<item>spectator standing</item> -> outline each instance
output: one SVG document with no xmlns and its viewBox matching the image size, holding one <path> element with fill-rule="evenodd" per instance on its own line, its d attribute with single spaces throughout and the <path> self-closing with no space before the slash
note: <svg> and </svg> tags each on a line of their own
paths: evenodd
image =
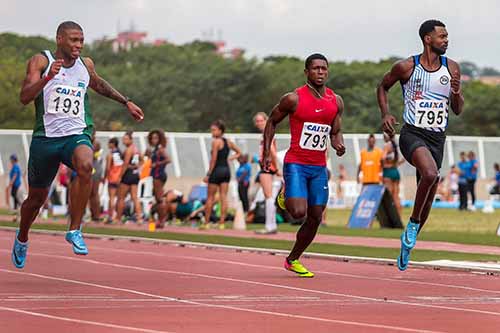
<svg viewBox="0 0 500 333">
<path fill-rule="evenodd" d="M 221 212 L 218 226 L 221 230 L 225 228 L 225 220 L 227 209 L 227 201 L 228 185 L 231 177 L 229 165 L 229 161 L 236 159 L 241 155 L 240 150 L 237 145 L 230 140 L 224 137 L 225 125 L 220 119 L 212 123 L 210 129 L 213 139 L 211 145 L 211 157 L 208 171 L 206 177 L 202 180 L 208 184 L 207 197 L 205 208 L 205 222 L 199 226 L 201 230 L 208 229 L 217 191 L 219 193 Z M 232 150 L 236 153 L 229 157 L 230 150 Z"/>
<path fill-rule="evenodd" d="M 496 163 L 494 164 L 495 176 L 494 180 L 495 182 L 490 192 L 490 194 L 495 195 L 499 195 L 500 193 L 500 167 L 499 163 Z"/>
<path fill-rule="evenodd" d="M 9 183 L 6 189 L 6 195 L 7 205 L 10 206 L 9 199 L 9 195 L 13 200 L 13 208 L 16 213 L 18 208 L 21 204 L 19 197 L 18 192 L 21 186 L 21 180 L 22 176 L 21 169 L 18 163 L 18 159 L 16 154 L 12 154 L 10 157 L 11 168 L 9 172 Z"/>
<path fill-rule="evenodd" d="M 120 182 L 120 178 L 122 166 L 123 165 L 122 154 L 119 148 L 119 143 L 118 138 L 114 137 L 109 139 L 108 144 L 108 148 L 109 152 L 106 158 L 106 176 L 108 184 L 108 194 L 109 198 L 107 223 L 112 223 L 115 211 L 115 200 L 117 196 L 117 193 Z"/>
<path fill-rule="evenodd" d="M 358 182 L 360 182 L 360 174 L 362 171 L 362 178 L 361 182 L 363 185 L 376 184 L 380 184 L 381 182 L 382 161 L 383 155 L 383 151 L 379 148 L 375 146 L 376 140 L 374 135 L 370 133 L 368 140 L 368 148 L 361 151 L 361 159 L 360 164 L 358 168 Z"/>
<path fill-rule="evenodd" d="M 470 164 L 468 169 L 467 180 L 468 187 L 467 188 L 467 192 L 471 194 L 472 205 L 470 209 L 474 212 L 476 210 L 475 205 L 476 198 L 475 191 L 475 185 L 477 180 L 478 170 L 479 165 L 474 152 L 473 151 L 469 151 L 468 156 L 469 164 Z"/>
<path fill-rule="evenodd" d="M 457 165 L 459 170 L 459 176 L 458 180 L 459 190 L 459 198 L 460 202 L 459 206 L 459 210 L 467 210 L 467 188 L 468 190 L 467 175 L 469 174 L 469 170 L 470 165 L 469 161 L 467 161 L 465 152 L 460 152 L 460 161 Z"/>
<path fill-rule="evenodd" d="M 239 166 L 236 172 L 236 175 L 238 183 L 238 191 L 239 197 L 242 203 L 244 212 L 247 213 L 249 209 L 249 205 L 248 192 L 250 182 L 251 174 L 251 165 L 248 161 L 248 154 L 243 154 L 238 158 Z"/>
</svg>

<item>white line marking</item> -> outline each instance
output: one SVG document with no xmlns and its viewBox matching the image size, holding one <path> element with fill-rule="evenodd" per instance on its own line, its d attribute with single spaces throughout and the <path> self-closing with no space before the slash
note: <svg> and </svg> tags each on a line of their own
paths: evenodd
<svg viewBox="0 0 500 333">
<path fill-rule="evenodd" d="M 500 313 L 496 312 L 472 309 L 436 305 L 422 304 L 410 302 L 394 300 L 385 300 L 378 298 L 331 292 L 313 289 L 309 289 L 290 286 L 255 281 L 216 276 L 187 272 L 164 270 L 113 263 L 94 260 L 63 256 L 38 253 L 34 253 L 35 256 L 44 256 L 54 258 L 76 261 L 81 262 L 85 262 L 119 268 L 130 269 L 140 271 L 162 273 L 173 275 L 173 274 L 180 275 L 226 281 L 234 282 L 252 285 L 257 285 L 269 287 L 305 292 L 314 293 L 333 296 L 337 296 L 355 299 L 373 301 L 373 302 L 398 304 L 403 305 L 419 307 L 431 308 L 462 312 L 467 312 L 485 314 L 489 315 L 500 316 Z M 141 295 L 145 296 L 149 294 L 144 293 Z M 8 271 L 4 269 L 0 269 L 0 271 Z"/>
<path fill-rule="evenodd" d="M 144 255 L 168 258 L 177 258 L 211 262 L 217 262 L 248 267 L 252 267 L 276 270 L 284 270 L 279 267 L 245 263 L 242 262 L 226 260 L 189 256 L 166 255 L 161 253 L 144 251 L 136 251 L 106 247 L 92 246 L 92 250 L 97 250 L 110 251 L 135 255 Z M 375 277 L 344 273 L 340 273 L 316 270 L 315 272 L 328 275 L 349 277 L 361 279 L 395 282 L 424 285 L 458 289 L 482 292 L 496 293 L 500 295 L 500 290 L 494 290 L 477 288 L 459 285 L 436 283 L 403 279 L 399 279 Z M 51 245 L 55 245 L 63 247 L 67 247 L 67 245 L 63 244 L 52 243 L 47 241 L 37 241 L 37 243 L 43 243 Z"/>
<path fill-rule="evenodd" d="M 252 267 L 276 270 L 284 270 L 279 267 L 255 264 L 252 264 L 235 261 L 208 258 L 189 256 L 167 255 L 159 253 L 143 251 L 135 251 L 102 247 L 92 247 L 92 249 L 117 252 L 140 255 L 141 254 L 160 257 L 186 259 L 202 261 L 223 263 L 248 267 Z M 485 292 L 496 293 L 500 294 L 500 291 L 470 287 L 458 285 L 435 283 L 430 282 L 388 278 L 372 277 L 353 274 L 322 271 L 315 270 L 315 272 L 323 274 L 338 276 L 350 277 L 364 279 L 406 283 L 426 285 L 467 290 Z"/>
<path fill-rule="evenodd" d="M 45 275 L 32 273 L 28 273 L 23 271 L 14 271 L 0 268 L 1 272 L 11 273 L 15 274 L 24 275 L 57 281 L 89 286 L 105 289 L 126 292 L 133 294 L 168 300 L 174 300 L 181 303 L 226 309 L 254 313 L 290 318 L 310 320 L 324 322 L 348 325 L 373 328 L 384 329 L 408 332 L 435 333 L 439 331 L 434 331 L 406 328 L 402 327 L 349 321 L 329 319 L 317 317 L 305 316 L 279 312 L 242 308 L 233 306 L 213 304 L 195 302 L 159 295 L 151 294 L 135 290 L 122 288 L 118 288 L 110 286 L 97 284 L 81 281 L 68 279 Z M 81 259 L 77 261 L 92 262 L 106 265 L 109 263 L 101 263 L 100 262 Z M 134 268 L 131 266 L 129 267 L 133 269 L 148 271 L 150 269 L 145 269 L 138 267 Z M 108 264 L 113 266 L 116 264 Z M 44 255 L 50 257 L 50 255 Z M 179 272 L 174 273 L 179 274 Z M 192 275 L 187 273 L 185 274 Z"/>
<path fill-rule="evenodd" d="M 131 331 L 149 333 L 169 333 L 169 332 L 132 327 L 112 324 L 100 322 L 84 320 L 77 319 L 64 317 L 56 316 L 35 312 L 0 306 L 0 310 L 7 311 L 45 318 L 81 324 L 85 324 L 115 329 L 118 329 Z"/>
</svg>

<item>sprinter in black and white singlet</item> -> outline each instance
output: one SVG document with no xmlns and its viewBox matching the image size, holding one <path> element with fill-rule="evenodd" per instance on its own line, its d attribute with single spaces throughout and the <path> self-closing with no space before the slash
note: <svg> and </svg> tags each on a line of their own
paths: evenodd
<svg viewBox="0 0 500 333">
<path fill-rule="evenodd" d="M 403 118 L 405 123 L 420 128 L 435 132 L 444 132 L 448 123 L 448 117 L 449 99 L 451 91 L 451 75 L 448 68 L 447 58 L 439 55 L 440 65 L 439 70 L 431 71 L 426 70 L 420 61 L 421 55 L 416 55 L 412 57 L 414 62 L 413 73 L 406 83 L 402 84 L 404 103 L 404 107 Z"/>
<path fill-rule="evenodd" d="M 25 105 L 34 101 L 36 113 L 35 123 L 28 163 L 28 173 L 29 193 L 21 208 L 21 219 L 20 228 L 16 233 L 12 256 L 13 264 L 18 268 L 24 268 L 28 244 L 28 236 L 29 230 L 41 207 L 46 201 L 50 185 L 55 176 L 61 162 L 76 172 L 77 176 L 71 187 L 70 196 L 71 201 L 69 230 L 65 238 L 72 246 L 75 254 L 84 255 L 88 253 L 80 228 L 84 211 L 90 195 L 93 164 L 93 153 L 91 141 L 91 135 L 94 129 L 87 92 L 88 86 L 100 94 L 123 104 L 134 119 L 140 121 L 144 116 L 140 108 L 116 90 L 96 73 L 93 61 L 89 58 L 82 58 L 80 54 L 84 43 L 83 31 L 80 25 L 70 20 L 59 24 L 56 35 L 57 48 L 54 53 L 45 51 L 35 55 L 29 60 L 25 79 L 20 92 L 20 100 Z"/>
<path fill-rule="evenodd" d="M 443 23 L 436 20 L 427 20 L 420 26 L 419 33 L 424 49 L 422 53 L 397 62 L 383 78 L 377 89 L 378 104 L 381 111 L 384 132 L 391 136 L 395 134 L 394 126 L 397 119 L 389 113 L 388 100 L 388 91 L 396 82 L 400 82 L 403 90 L 404 106 L 403 118 L 404 124 L 400 132 L 400 149 L 406 160 L 417 169 L 417 190 L 412 214 L 405 230 L 401 236 L 401 251 L 398 260 L 398 268 L 403 271 L 407 268 L 411 251 L 415 245 L 417 236 L 428 218 L 440 177 L 439 172 L 442 163 L 444 146 L 446 137 L 445 132 L 447 126 L 450 108 L 457 116 L 462 112 L 464 100 L 461 90 L 459 65 L 454 61 L 444 56 L 448 46 L 448 33 Z"/>
</svg>

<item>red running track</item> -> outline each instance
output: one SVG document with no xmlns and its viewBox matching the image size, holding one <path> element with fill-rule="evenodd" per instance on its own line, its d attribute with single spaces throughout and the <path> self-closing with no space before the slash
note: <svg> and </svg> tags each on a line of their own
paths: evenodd
<svg viewBox="0 0 500 333">
<path fill-rule="evenodd" d="M 14 233 L 3 230 L 0 234 L 2 244 L 0 260 L 0 332 L 73 332 L 348 332 L 500 332 L 500 277 L 452 271 L 436 271 L 412 268 L 402 274 L 394 267 L 361 263 L 346 263 L 317 259 L 303 260 L 317 275 L 312 279 L 302 279 L 282 269 L 283 257 L 271 255 L 170 245 L 134 242 L 122 240 L 86 240 L 91 254 L 85 257 L 74 256 L 62 236 L 31 234 L 26 268 L 22 270 L 15 269 L 10 262 L 10 252 Z"/>
</svg>

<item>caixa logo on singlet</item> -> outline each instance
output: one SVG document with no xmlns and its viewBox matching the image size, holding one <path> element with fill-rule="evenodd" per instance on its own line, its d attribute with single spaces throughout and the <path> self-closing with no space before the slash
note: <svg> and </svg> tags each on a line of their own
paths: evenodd
<svg viewBox="0 0 500 333">
<path fill-rule="evenodd" d="M 444 75 L 440 77 L 440 83 L 443 85 L 447 85 L 449 81 L 449 80 L 448 76 Z"/>
<path fill-rule="evenodd" d="M 57 87 L 56 90 L 57 93 L 70 96 L 81 97 L 81 90 L 79 89 L 73 89 L 62 87 Z"/>
<path fill-rule="evenodd" d="M 306 129 L 310 131 L 318 132 L 320 133 L 329 132 L 330 128 L 330 126 L 326 125 L 311 124 L 307 124 L 309 125 L 306 125 Z"/>
<path fill-rule="evenodd" d="M 417 105 L 421 108 L 431 108 L 436 109 L 443 108 L 444 106 L 444 102 L 423 101 L 422 101 Z"/>
</svg>

